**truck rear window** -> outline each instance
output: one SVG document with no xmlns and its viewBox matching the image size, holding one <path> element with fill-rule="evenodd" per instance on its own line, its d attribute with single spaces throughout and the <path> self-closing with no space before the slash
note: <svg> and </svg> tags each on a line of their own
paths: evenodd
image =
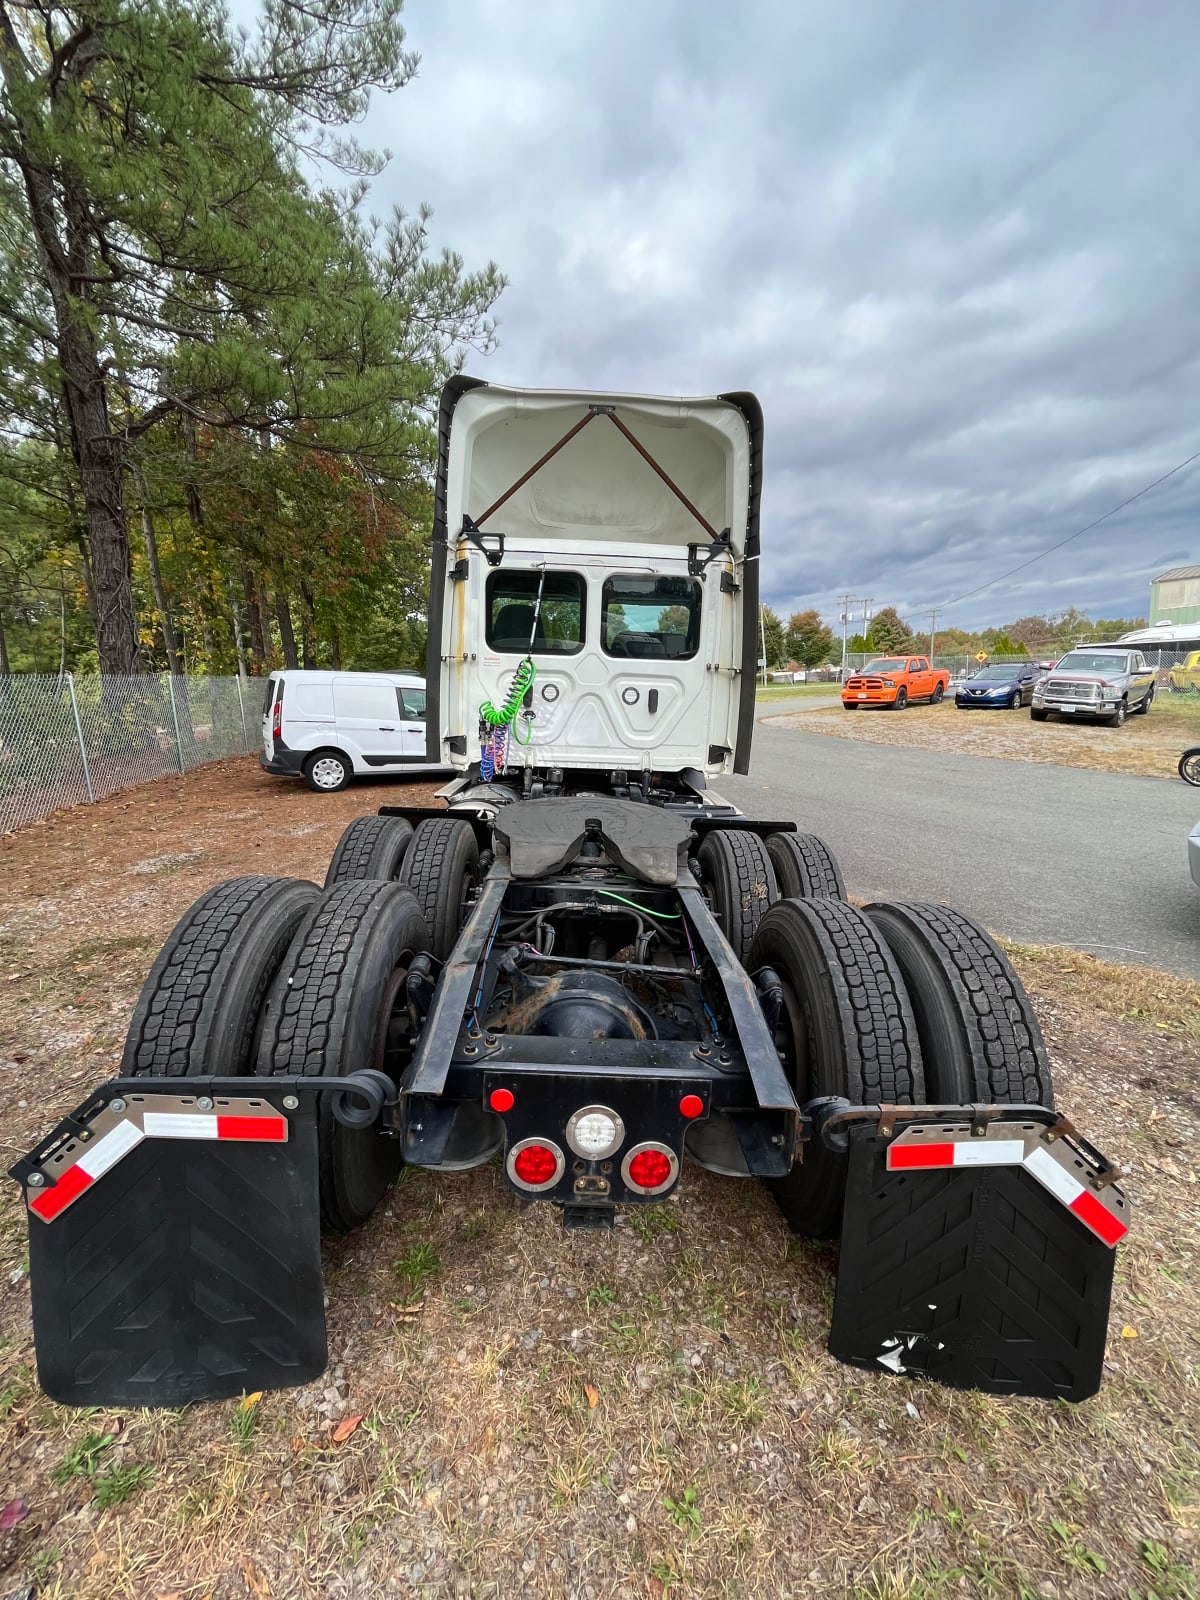
<svg viewBox="0 0 1200 1600">
<path fill-rule="evenodd" d="M 697 580 L 681 577 L 619 577 L 607 578 L 602 589 L 602 645 L 605 653 L 611 657 L 642 659 L 657 658 L 690 659 L 700 647 L 701 588 Z"/>
<path fill-rule="evenodd" d="M 488 575 L 486 635 L 488 646 L 499 651 L 574 654 L 581 648 L 584 638 L 584 583 L 582 577 L 571 573 L 499 570 Z M 537 605 L 540 588 L 541 596 L 540 615 Z"/>
</svg>

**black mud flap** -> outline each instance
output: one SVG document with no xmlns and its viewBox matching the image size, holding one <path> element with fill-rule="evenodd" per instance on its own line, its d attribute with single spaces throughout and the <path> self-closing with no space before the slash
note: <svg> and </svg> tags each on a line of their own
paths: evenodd
<svg viewBox="0 0 1200 1600">
<path fill-rule="evenodd" d="M 840 1120 L 849 1142 L 849 1165 L 830 1353 L 852 1365 L 993 1393 L 1081 1401 L 1098 1391 L 1104 1355 L 1116 1244 L 1129 1228 L 1129 1202 L 1112 1181 L 1116 1172 L 1062 1120 L 1039 1107 L 905 1108 L 895 1114 L 911 1119 L 895 1127 L 892 1107 L 865 1121 L 861 1109 Z M 839 1144 L 836 1115 L 827 1130 Z"/>
<path fill-rule="evenodd" d="M 321 1374 L 327 1361 L 319 1239 L 316 1096 L 272 1095 L 272 1099 L 139 1094 L 122 1085 L 128 1096 L 89 1102 L 12 1171 L 24 1188 L 28 1209 L 33 1324 L 40 1384 L 49 1397 L 67 1405 L 172 1407 L 308 1382 Z"/>
</svg>

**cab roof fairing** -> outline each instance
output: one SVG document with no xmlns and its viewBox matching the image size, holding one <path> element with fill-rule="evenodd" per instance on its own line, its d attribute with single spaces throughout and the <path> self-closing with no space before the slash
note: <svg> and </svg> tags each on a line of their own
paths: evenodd
<svg viewBox="0 0 1200 1600">
<path fill-rule="evenodd" d="M 442 760 L 439 694 L 443 618 L 449 556 L 469 516 L 483 535 L 503 533 L 507 543 L 546 556 L 557 544 L 566 558 L 590 544 L 598 555 L 605 545 L 644 545 L 664 555 L 686 555 L 689 543 L 707 549 L 712 540 L 704 527 L 603 412 L 611 407 L 719 536 L 726 528 L 742 594 L 742 616 L 754 616 L 758 606 L 759 517 L 762 473 L 762 411 L 756 397 L 746 391 L 693 399 L 565 390 L 526 390 L 493 385 L 459 374 L 448 381 L 441 396 L 426 673 L 430 701 L 427 721 L 429 760 Z M 736 771 L 748 770 L 758 651 L 757 627 L 743 627 Z M 592 419 L 488 518 L 482 515 L 586 416 Z"/>
</svg>

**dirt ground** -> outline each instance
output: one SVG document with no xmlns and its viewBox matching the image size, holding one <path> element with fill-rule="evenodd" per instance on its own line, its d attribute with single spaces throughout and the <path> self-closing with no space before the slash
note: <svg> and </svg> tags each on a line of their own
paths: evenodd
<svg viewBox="0 0 1200 1600">
<path fill-rule="evenodd" d="M 824 1351 L 837 1252 L 790 1238 L 765 1191 L 689 1168 L 677 1199 L 624 1217 L 612 1235 L 562 1234 L 553 1210 L 513 1199 L 493 1166 L 460 1175 L 407 1174 L 366 1229 L 326 1246 L 331 1369 L 307 1389 L 175 1412 L 79 1413 L 45 1401 L 33 1380 L 23 1207 L 9 1184 L 0 1203 L 0 1595 L 79 1600 L 268 1600 L 390 1596 L 661 1600 L 666 1596 L 846 1596 L 866 1600 L 975 1596 L 1195 1599 L 1200 1497 L 1197 1147 L 1200 987 L 1150 973 L 1114 975 L 1089 958 L 1018 950 L 1053 1056 L 1060 1104 L 1128 1174 L 1135 1228 L 1119 1252 L 1104 1388 L 1082 1407 L 991 1399 L 840 1367 Z M 253 870 L 319 877 L 346 821 L 421 786 L 388 784 L 321 798 L 238 759 L 71 811 L 0 842 L 0 1078 L 7 1160 L 14 1159 L 117 1064 L 127 1018 L 156 948 L 184 907 L 217 878 Z"/>
<path fill-rule="evenodd" d="M 1033 723 L 1028 710 L 957 710 L 949 699 L 939 706 L 913 705 L 899 713 L 883 709 L 862 709 L 849 713 L 839 707 L 794 713 L 774 719 L 795 729 L 879 744 L 939 750 L 969 755 L 1178 779 L 1177 764 L 1183 749 L 1200 743 L 1200 696 L 1163 696 L 1158 697 L 1147 714 L 1131 716 L 1120 730 L 1093 723 L 1072 724 L 1053 718 L 1043 723 Z"/>
</svg>

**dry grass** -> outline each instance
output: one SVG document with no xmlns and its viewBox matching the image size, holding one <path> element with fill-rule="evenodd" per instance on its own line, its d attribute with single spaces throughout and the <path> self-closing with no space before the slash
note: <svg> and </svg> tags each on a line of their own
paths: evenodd
<svg viewBox="0 0 1200 1600">
<path fill-rule="evenodd" d="M 0 1199 L 0 1502 L 23 1497 L 29 1514 L 0 1539 L 0 1592 L 75 1600 L 341 1600 L 420 1596 L 435 1600 L 663 1600 L 669 1596 L 954 1600 L 960 1596 L 1197 1599 L 1200 1219 L 1193 1171 L 1200 1048 L 1183 1024 L 1195 985 L 1116 970 L 1068 952 L 1018 950 L 1054 1057 L 1060 1104 L 1130 1175 L 1136 1227 L 1120 1252 L 1104 1389 L 1080 1408 L 1000 1401 L 838 1367 L 824 1351 L 836 1250 L 790 1238 L 764 1190 L 689 1169 L 677 1199 L 625 1219 L 612 1235 L 563 1234 L 552 1211 L 515 1200 L 492 1167 L 454 1176 L 409 1172 L 367 1229 L 326 1247 L 331 1369 L 304 1390 L 174 1413 L 81 1414 L 42 1398 L 32 1376 L 23 1215 L 13 1186 Z M 209 779 L 149 788 L 19 835 L 5 847 L 0 1082 L 11 1157 L 112 1069 L 128 1012 L 157 944 L 185 904 L 215 877 L 264 864 L 318 876 L 342 824 L 383 797 L 362 791 L 331 803 L 235 763 Z M 177 848 L 205 853 L 161 874 L 131 874 L 130 865 Z M 352 1415 L 364 1420 L 338 1444 L 333 1429 Z"/>
<path fill-rule="evenodd" d="M 1177 762 L 1183 749 L 1200 743 L 1200 695 L 1170 696 L 1161 693 L 1146 716 L 1133 715 L 1120 730 L 1090 723 L 1070 724 L 1060 719 L 1035 724 L 1026 711 L 958 711 L 949 700 L 938 706 L 910 706 L 902 713 L 864 708 L 849 714 L 839 707 L 797 712 L 775 719 L 778 723 L 806 732 L 816 732 L 855 741 L 1120 773 L 1177 779 Z"/>
<path fill-rule="evenodd" d="M 1053 995 L 1124 1020 L 1137 1020 L 1161 1030 L 1200 1040 L 1200 982 L 1141 967 L 1116 967 L 1089 954 L 1064 947 L 1028 946 L 1004 940 L 1000 941 L 1027 986 L 1046 996 Z"/>
</svg>

